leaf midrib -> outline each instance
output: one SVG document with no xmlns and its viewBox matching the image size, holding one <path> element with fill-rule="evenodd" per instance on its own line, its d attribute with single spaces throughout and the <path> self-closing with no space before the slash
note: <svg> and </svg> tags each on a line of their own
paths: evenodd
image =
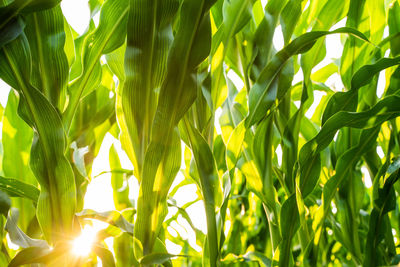
<svg viewBox="0 0 400 267">
<path fill-rule="evenodd" d="M 33 13 L 32 15 L 34 20 L 35 34 L 36 39 L 38 48 L 39 63 L 40 67 L 40 77 L 42 81 L 42 85 L 43 89 L 45 95 L 48 96 L 49 92 L 47 91 L 51 88 L 49 88 L 49 82 L 48 78 L 49 74 L 47 72 L 47 68 L 45 68 L 45 61 L 43 52 L 43 48 L 42 39 L 40 38 L 41 34 L 41 31 L 38 22 L 37 13 Z"/>
<path fill-rule="evenodd" d="M 43 127 L 38 119 L 40 117 L 35 108 L 32 102 L 30 97 L 25 97 L 27 103 L 30 110 L 37 129 L 37 133 L 42 146 L 43 153 L 45 158 L 45 166 L 50 162 L 54 162 L 54 158 L 48 153 L 50 147 L 51 147 L 46 138 L 42 138 L 41 136 L 43 132 Z M 48 178 L 47 182 L 51 193 L 52 192 L 55 191 L 56 194 L 52 193 L 50 194 L 51 202 L 56 205 L 52 205 L 52 211 L 58 218 L 62 217 L 58 214 L 59 210 L 60 204 L 58 200 L 58 193 L 57 186 L 53 182 L 53 176 L 49 168 L 46 168 L 47 178 Z M 28 88 L 25 86 L 24 79 L 19 72 L 16 66 L 8 53 L 7 49 L 3 48 L 4 53 L 7 60 L 21 89 L 25 95 L 30 95 Z"/>
</svg>

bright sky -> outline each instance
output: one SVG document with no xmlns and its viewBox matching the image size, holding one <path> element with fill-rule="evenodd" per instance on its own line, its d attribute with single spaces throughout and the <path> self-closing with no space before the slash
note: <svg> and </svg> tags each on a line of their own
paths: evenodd
<svg viewBox="0 0 400 267">
<path fill-rule="evenodd" d="M 112 188 L 111 187 L 110 174 L 104 174 L 94 179 L 93 179 L 87 189 L 85 200 L 84 208 L 99 211 L 106 211 L 114 209 Z M 62 9 L 65 16 L 70 25 L 80 34 L 84 32 L 88 25 L 90 16 L 87 1 L 77 0 L 64 0 L 61 4 Z M 114 144 L 119 154 L 123 168 L 131 169 L 132 165 L 123 151 L 119 142 L 109 134 L 107 134 L 101 147 L 99 155 L 94 161 L 92 175 L 93 177 L 102 172 L 109 170 L 108 152 L 111 145 Z M 332 59 L 339 58 L 342 52 L 342 46 L 340 40 L 340 35 L 328 35 L 326 39 L 327 51 L 327 58 L 315 67 L 318 69 L 332 62 Z M 176 223 L 172 223 L 168 230 L 171 234 L 175 236 L 177 231 L 182 238 L 187 238 L 192 246 L 199 250 L 195 242 L 195 233 L 181 216 Z M 198 202 L 191 206 L 187 211 L 195 226 L 206 233 L 206 223 L 204 210 L 202 202 Z M 180 188 L 174 198 L 180 206 L 192 200 L 196 193 L 196 186 L 192 184 Z M 0 103 L 4 108 L 7 101 L 7 97 L 10 87 L 0 79 Z M 339 75 L 336 74 L 327 80 L 327 85 L 341 90 L 343 87 Z M 279 51 L 283 46 L 283 39 L 280 25 L 276 31 L 273 41 L 274 45 Z M 130 188 L 130 198 L 137 199 L 138 194 L 138 185 L 134 177 L 129 182 Z M 324 93 L 314 91 L 315 102 L 306 115 L 311 116 Z M 180 254 L 181 247 L 174 244 L 168 240 L 167 247 L 170 253 Z M 240 89 L 243 87 L 243 83 L 237 75 L 231 71 L 228 75 Z M 294 84 L 302 80 L 301 69 L 295 76 L 293 83 Z M 182 181 L 183 177 L 180 173 L 174 183 L 172 188 Z M 384 79 L 380 79 L 379 92 L 383 92 L 384 85 Z M 96 230 L 106 227 L 101 223 L 97 223 L 93 226 Z M 334 28 L 345 26 L 345 21 L 340 21 Z M 277 149 L 278 156 L 280 159 L 282 151 Z M 106 241 L 110 246 L 113 240 L 110 239 Z M 221 130 L 217 122 L 216 127 L 218 132 Z M 93 19 L 98 20 L 98 15 Z M 174 207 L 170 210 L 174 212 Z M 267 2 L 262 0 L 264 4 Z M 381 75 L 385 75 L 383 71 Z"/>
</svg>

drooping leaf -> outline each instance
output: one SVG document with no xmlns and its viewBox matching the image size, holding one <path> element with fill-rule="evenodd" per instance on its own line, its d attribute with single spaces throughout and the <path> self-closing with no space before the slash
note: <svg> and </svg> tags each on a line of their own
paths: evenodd
<svg viewBox="0 0 400 267">
<path fill-rule="evenodd" d="M 60 233 L 66 231 L 68 232 L 72 230 L 73 218 L 75 212 L 76 196 L 76 192 L 74 178 L 71 167 L 64 154 L 66 143 L 66 139 L 64 129 L 59 114 L 45 96 L 29 83 L 31 70 L 30 57 L 30 52 L 26 37 L 23 35 L 1 49 L 0 55 L 1 61 L 0 76 L 8 83 L 20 93 L 20 100 L 18 110 L 19 115 L 35 130 L 35 133 L 31 153 L 30 163 L 32 170 L 41 186 L 41 193 L 38 201 L 37 214 L 38 220 L 46 236 L 47 240 L 53 240 L 59 238 Z M 54 80 L 58 77 L 52 77 Z"/>
<path fill-rule="evenodd" d="M 18 210 L 14 209 L 8 217 L 7 220 L 5 227 L 6 231 L 9 233 L 10 239 L 13 243 L 23 248 L 29 248 L 31 247 L 40 248 L 44 250 L 49 248 L 48 244 L 43 240 L 33 239 L 26 235 L 17 225 L 19 214 Z"/>
<path fill-rule="evenodd" d="M 2 190 L 0 190 L 0 211 L 1 215 L 2 215 L 6 217 L 8 216 L 8 212 L 11 206 L 11 200 L 10 200 L 8 195 Z"/>
<path fill-rule="evenodd" d="M 341 28 L 330 32 L 328 31 L 315 31 L 304 34 L 294 40 L 272 58 L 268 65 L 264 68 L 256 82 L 250 91 L 249 100 L 249 112 L 245 123 L 247 128 L 262 119 L 266 112 L 272 106 L 276 99 L 277 94 L 277 90 L 276 86 L 271 86 L 276 77 L 287 61 L 291 57 L 294 55 L 307 52 L 315 43 L 318 39 L 329 34 L 340 33 L 348 33 L 356 36 L 364 41 L 368 41 L 366 37 L 362 33 L 350 28 Z M 281 92 L 281 96 L 285 95 Z"/>
<path fill-rule="evenodd" d="M 128 222 L 120 213 L 116 211 L 102 212 L 97 212 L 93 210 L 88 210 L 86 209 L 76 215 L 82 218 L 88 218 L 100 220 L 105 222 L 116 227 L 120 228 L 121 230 L 131 234 L 133 233 L 134 225 Z"/>
<path fill-rule="evenodd" d="M 16 0 L 7 5 L 0 7 L 0 48 L 6 44 L 17 38 L 23 31 L 25 26 L 25 23 L 21 17 L 21 15 L 26 15 L 30 13 L 39 11 L 51 8 L 57 5 L 61 1 L 59 0 Z"/>
<path fill-rule="evenodd" d="M 124 43 L 126 32 L 126 25 L 128 18 L 128 13 L 129 9 L 128 0 L 118 0 L 114 1 L 106 1 L 102 7 L 100 14 L 100 19 L 99 26 L 84 39 L 82 57 L 82 72 L 78 78 L 69 85 L 68 89 L 70 96 L 69 103 L 63 114 L 63 122 L 67 132 L 68 132 L 78 105 L 82 97 L 86 96 L 95 89 L 101 78 L 100 69 L 100 58 L 103 54 L 107 54 L 113 51 L 119 47 Z"/>
<path fill-rule="evenodd" d="M 40 191 L 34 186 L 30 184 L 25 183 L 19 180 L 10 178 L 0 177 L 0 189 L 8 194 L 12 197 L 19 197 L 26 198 L 31 200 L 35 203 L 37 203 L 39 197 Z"/>
</svg>

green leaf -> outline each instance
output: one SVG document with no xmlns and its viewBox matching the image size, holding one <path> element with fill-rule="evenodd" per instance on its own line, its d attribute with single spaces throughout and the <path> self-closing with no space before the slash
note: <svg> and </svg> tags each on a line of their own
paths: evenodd
<svg viewBox="0 0 400 267">
<path fill-rule="evenodd" d="M 73 149 L 73 155 L 72 153 L 73 161 L 74 162 L 76 167 L 80 173 L 83 177 L 87 177 L 87 173 L 86 173 L 84 157 L 89 151 L 88 147 L 78 148 L 76 143 L 75 141 L 71 144 L 70 148 Z"/>
<path fill-rule="evenodd" d="M 216 221 L 216 207 L 220 207 L 222 204 L 223 196 L 215 161 L 211 150 L 209 146 L 197 129 L 195 129 L 190 121 L 186 118 L 184 118 L 181 126 L 184 130 L 188 140 L 188 144 L 191 148 L 196 165 L 199 173 L 201 189 L 203 196 L 205 206 L 205 210 L 207 218 L 207 241 L 209 249 L 209 255 L 210 265 L 214 264 L 218 261 L 219 253 L 218 237 Z"/>
<path fill-rule="evenodd" d="M 35 130 L 35 134 L 31 152 L 30 162 L 32 170 L 41 186 L 41 193 L 38 201 L 37 214 L 38 220 L 46 236 L 47 240 L 53 240 L 59 238 L 59 233 L 71 231 L 76 202 L 76 192 L 73 172 L 71 167 L 64 154 L 66 147 L 66 138 L 62 123 L 59 114 L 43 94 L 30 84 L 29 81 L 31 66 L 30 61 L 30 50 L 24 35 L 5 46 L 0 52 L 0 76 L 8 83 L 20 93 L 20 100 L 18 110 L 20 116 Z"/>
<path fill-rule="evenodd" d="M 23 248 L 27 248 L 31 247 L 40 248 L 43 250 L 48 249 L 48 245 L 45 240 L 33 239 L 31 238 L 22 231 L 17 225 L 19 214 L 18 210 L 14 209 L 13 209 L 7 219 L 6 225 L 5 226 L 5 230 L 9 233 L 10 239 L 13 243 Z"/>
<path fill-rule="evenodd" d="M 60 6 L 46 10 L 33 13 L 27 17 L 27 25 L 25 32 L 29 43 L 32 60 L 32 64 L 31 83 L 43 93 L 53 106 L 61 110 L 64 108 L 69 70 L 67 57 L 64 51 L 65 40 L 64 25 L 64 18 Z"/>
<path fill-rule="evenodd" d="M 354 111 L 356 110 L 358 91 L 360 88 L 366 85 L 371 81 L 373 77 L 381 71 L 390 67 L 400 64 L 400 56 L 395 58 L 383 58 L 377 61 L 375 64 L 365 65 L 358 70 L 353 76 L 351 82 L 351 90 L 346 92 L 337 92 L 330 98 L 326 108 L 325 108 L 322 119 L 322 125 L 334 114 L 340 111 Z"/>
<path fill-rule="evenodd" d="M 69 247 L 65 244 L 61 244 L 52 249 L 40 247 L 29 247 L 22 250 L 12 259 L 8 266 L 9 267 L 15 267 L 27 264 L 41 263 L 46 264 L 54 264 L 61 258 L 65 257 L 65 250 Z M 62 261 L 57 263 L 59 264 L 63 261 Z"/>
<path fill-rule="evenodd" d="M 223 62 L 229 48 L 230 44 L 236 33 L 244 27 L 251 18 L 250 14 L 252 5 L 250 0 L 235 0 L 231 1 L 224 1 L 222 6 L 223 22 L 219 28 L 217 33 L 213 36 L 211 52 L 211 73 L 212 81 L 211 90 L 213 106 L 213 110 L 216 110 L 222 103 L 224 99 L 223 92 L 224 85 L 223 68 Z"/>
<path fill-rule="evenodd" d="M 107 249 L 97 245 L 96 244 L 93 248 L 94 253 L 100 258 L 102 262 L 102 266 L 107 267 L 115 267 L 115 262 L 113 254 Z"/>
<path fill-rule="evenodd" d="M 161 86 L 159 100 L 155 117 L 152 125 L 151 140 L 146 152 L 142 174 L 139 194 L 137 222 L 135 226 L 135 235 L 143 245 L 143 255 L 149 254 L 160 231 L 161 223 L 166 215 L 166 199 L 169 189 L 180 166 L 180 141 L 175 127 L 191 105 L 195 99 L 197 90 L 194 72 L 197 66 L 204 60 L 208 53 L 211 35 L 210 22 L 206 13 L 214 1 L 185 0 L 182 4 L 180 11 L 180 23 L 168 56 L 167 72 L 164 81 Z M 137 255 L 141 253 L 136 250 Z"/>
<path fill-rule="evenodd" d="M 19 180 L 10 178 L 0 177 L 0 189 L 8 194 L 9 196 L 14 197 L 19 197 L 26 198 L 31 200 L 35 203 L 37 203 L 39 197 L 40 191 L 34 186 L 30 184 L 25 183 Z"/>
<path fill-rule="evenodd" d="M 400 168 L 400 158 L 396 158 L 389 166 L 387 172 L 388 174 L 392 174 Z"/>
<path fill-rule="evenodd" d="M 122 172 L 111 172 L 111 183 L 113 190 L 114 204 L 117 210 L 121 210 L 129 207 L 132 205 L 129 199 L 129 187 L 127 186 L 126 175 Z M 121 164 L 116 150 L 114 146 L 115 145 L 111 145 L 109 153 L 110 169 L 113 170 L 122 169 Z"/>
<path fill-rule="evenodd" d="M 151 253 L 153 254 L 149 254 L 141 258 L 139 261 L 140 264 L 145 265 L 162 264 L 169 260 L 170 259 L 181 255 L 176 255 L 164 253 Z"/>
<path fill-rule="evenodd" d="M 3 216 L 7 217 L 8 216 L 8 212 L 11 206 L 11 200 L 10 200 L 8 195 L 3 191 L 5 190 L 0 190 L 0 212 Z M 0 189 L 2 189 L 1 186 Z"/>
<path fill-rule="evenodd" d="M 390 36 L 394 36 L 400 32 L 399 21 L 400 23 L 400 4 L 397 0 L 397 2 L 393 2 L 389 9 L 388 16 L 388 22 L 389 32 Z M 400 36 L 397 35 L 397 37 L 391 39 L 390 42 L 390 46 L 392 55 L 397 56 L 400 52 L 399 46 L 400 44 Z"/>
<path fill-rule="evenodd" d="M 356 177 L 351 177 L 353 171 L 355 166 L 360 159 L 362 155 L 366 153 L 375 143 L 380 129 L 380 127 L 375 127 L 368 129 L 362 131 L 359 144 L 349 149 L 339 157 L 335 168 L 336 174 L 330 178 L 326 184 L 324 185 L 322 197 L 322 204 L 320 208 L 317 212 L 316 218 L 313 223 L 316 228 L 320 231 L 320 229 L 323 225 L 325 219 L 331 209 L 331 202 L 335 195 L 339 187 L 345 180 L 345 179 L 350 177 L 355 181 Z M 347 238 L 353 242 L 358 242 L 358 240 L 352 240 L 351 234 L 345 238 Z"/>
<path fill-rule="evenodd" d="M 306 197 L 314 188 L 319 177 L 320 171 L 320 158 L 319 154 L 323 149 L 329 145 L 337 131 L 338 130 L 343 127 L 350 127 L 364 129 L 375 127 L 386 121 L 396 117 L 400 115 L 400 107 L 396 104 L 399 99 L 397 96 L 391 96 L 382 100 L 369 110 L 357 113 L 341 111 L 332 116 L 324 125 L 318 135 L 304 145 L 300 152 L 300 156 L 299 158 L 301 174 L 300 184 L 303 197 Z"/>
<path fill-rule="evenodd" d="M 104 0 L 89 0 L 88 2 L 90 10 L 90 16 L 91 18 L 100 11 L 102 4 L 103 6 Z"/>
<path fill-rule="evenodd" d="M 253 159 L 257 168 L 259 177 L 262 182 L 262 188 L 258 188 L 257 185 L 252 186 L 253 190 L 262 194 L 262 198 L 270 229 L 271 235 L 272 249 L 274 252 L 281 240 L 281 236 L 279 230 L 278 214 L 277 205 L 276 193 L 274 185 L 273 164 L 273 152 L 274 148 L 273 139 L 273 122 L 274 116 L 272 113 L 262 121 L 257 128 L 252 143 L 252 149 Z M 248 181 L 252 177 L 247 177 Z M 249 181 L 249 185 L 253 183 Z"/>
<path fill-rule="evenodd" d="M 51 8 L 57 5 L 61 0 L 14 0 L 9 4 L 5 6 L 0 7 L 0 49 L 6 44 L 17 38 L 23 31 L 25 24 L 20 15 L 26 15 L 30 13 L 39 11 Z"/>
<path fill-rule="evenodd" d="M 391 174 L 386 180 L 382 188 L 378 188 L 379 196 L 377 199 L 374 199 L 374 208 L 370 216 L 369 225 L 369 229 L 367 237 L 366 248 L 367 253 L 364 262 L 364 266 L 375 266 L 379 264 L 387 264 L 378 249 L 379 244 L 386 238 L 384 233 L 388 231 L 391 232 L 389 218 L 387 215 L 387 213 L 395 209 L 396 205 L 396 197 L 393 188 L 394 183 L 400 178 L 400 174 L 397 170 L 396 172 Z M 389 251 L 394 256 L 396 251 Z M 374 183 L 374 187 L 378 187 L 378 183 Z M 376 179 L 380 179 L 379 175 Z M 393 243 L 393 239 L 389 241 Z"/>
<path fill-rule="evenodd" d="M 235 168 L 241 152 L 244 139 L 246 131 L 246 129 L 244 126 L 244 121 L 240 122 L 233 131 L 228 141 L 226 155 L 226 164 L 230 172 Z"/>
<path fill-rule="evenodd" d="M 78 216 L 82 218 L 88 218 L 93 219 L 100 220 L 114 226 L 119 228 L 123 231 L 131 234 L 133 233 L 134 225 L 130 223 L 118 212 L 117 211 L 99 212 L 92 210 L 91 210 L 86 209 L 81 212 L 76 214 Z"/>
<path fill-rule="evenodd" d="M 290 40 L 294 30 L 302 12 L 302 4 L 303 0 L 290 0 L 285 6 L 282 11 L 281 19 L 281 23 L 284 40 L 285 44 L 287 44 Z"/>
<path fill-rule="evenodd" d="M 127 151 L 137 173 L 140 174 L 143 167 L 146 149 L 150 141 L 151 133 L 151 129 L 157 105 L 157 95 L 156 90 L 161 84 L 166 74 L 167 55 L 173 39 L 172 26 L 172 20 L 179 6 L 176 0 L 161 1 L 157 0 L 147 1 L 139 0 L 131 1 L 131 4 L 128 24 L 127 43 L 125 55 L 125 78 L 122 90 L 118 94 L 119 99 L 117 101 L 123 114 L 118 117 L 122 132 L 122 139 L 124 147 Z M 119 70 L 120 79 L 123 79 L 123 72 Z M 137 175 L 138 179 L 141 179 L 140 175 Z M 139 54 L 135 51 L 141 51 Z M 156 18 L 160 17 L 160 21 Z"/>
<path fill-rule="evenodd" d="M 66 130 L 69 131 L 73 118 L 81 98 L 87 95 L 94 90 L 101 76 L 99 68 L 100 68 L 99 60 L 102 55 L 110 53 L 119 47 L 124 43 L 126 32 L 126 25 L 128 18 L 128 13 L 129 9 L 128 0 L 117 0 L 113 1 L 106 1 L 101 9 L 99 26 L 84 39 L 82 57 L 82 72 L 79 77 L 70 84 L 68 88 L 70 98 L 68 106 L 63 114 L 63 122 Z"/>
<path fill-rule="evenodd" d="M 350 35 L 344 46 L 342 55 L 340 63 L 340 72 L 343 84 L 348 90 L 351 86 L 351 80 L 356 71 L 366 63 L 367 58 L 370 47 L 360 40 Z M 347 16 L 346 27 L 350 27 L 368 35 L 369 27 L 368 14 L 366 6 L 366 0 L 356 0 L 350 2 L 349 10 Z"/>
<path fill-rule="evenodd" d="M 10 42 L 15 39 L 23 32 L 26 25 L 22 18 L 21 17 L 17 17 L 12 19 L 0 29 L 0 47 Z M 1 9 L 0 7 L 0 11 L 1 13 Z"/>
<path fill-rule="evenodd" d="M 21 119 L 17 112 L 18 110 L 18 98 L 15 91 L 11 90 L 8 96 L 8 99 L 4 114 L 2 132 L 3 156 L 2 166 L 5 177 L 18 178 L 14 180 L 8 178 L 0 179 L 0 183 L 5 191 L 11 196 L 19 196 L 13 200 L 13 207 L 18 208 L 22 215 L 19 220 L 19 224 L 22 230 L 26 231 L 29 224 L 35 215 L 35 206 L 38 200 L 39 195 L 39 191 L 36 187 L 38 183 L 29 165 L 29 156 L 32 143 L 33 133 L 32 129 L 27 125 L 25 121 Z"/>
<path fill-rule="evenodd" d="M 277 88 L 272 85 L 277 76 L 289 58 L 297 54 L 305 53 L 312 48 L 312 47 L 318 39 L 329 34 L 342 33 L 348 33 L 368 42 L 368 39 L 361 33 L 353 29 L 344 27 L 330 32 L 328 31 L 317 31 L 306 33 L 294 40 L 275 55 L 261 73 L 256 82 L 250 90 L 249 101 L 249 113 L 245 121 L 246 129 L 262 119 L 270 108 L 274 104 L 277 99 Z M 284 97 L 284 91 L 280 96 Z"/>
<path fill-rule="evenodd" d="M 294 194 L 288 198 L 282 205 L 280 217 L 280 223 L 281 221 L 280 228 L 281 232 L 282 240 L 279 247 L 279 266 L 289 266 L 289 263 L 293 261 L 291 253 L 290 254 L 291 249 L 292 239 L 294 235 L 299 227 L 299 215 L 296 204 L 296 197 Z"/>
</svg>

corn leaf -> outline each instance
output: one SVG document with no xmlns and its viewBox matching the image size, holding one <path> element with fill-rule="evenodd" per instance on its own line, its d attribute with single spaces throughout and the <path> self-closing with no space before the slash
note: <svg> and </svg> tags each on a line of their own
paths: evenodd
<svg viewBox="0 0 400 267">
<path fill-rule="evenodd" d="M 272 58 L 269 64 L 264 68 L 250 92 L 249 99 L 249 113 L 246 119 L 246 127 L 249 127 L 260 120 L 264 115 L 266 110 L 267 110 L 272 106 L 276 99 L 277 93 L 277 88 L 272 85 L 274 80 L 286 62 L 292 56 L 300 53 L 304 53 L 311 49 L 312 47 L 318 39 L 329 34 L 340 33 L 350 33 L 365 41 L 368 41 L 364 35 L 350 28 L 341 28 L 331 32 L 323 31 L 316 31 L 304 34 L 294 40 Z M 281 96 L 285 95 L 281 92 Z"/>
</svg>

